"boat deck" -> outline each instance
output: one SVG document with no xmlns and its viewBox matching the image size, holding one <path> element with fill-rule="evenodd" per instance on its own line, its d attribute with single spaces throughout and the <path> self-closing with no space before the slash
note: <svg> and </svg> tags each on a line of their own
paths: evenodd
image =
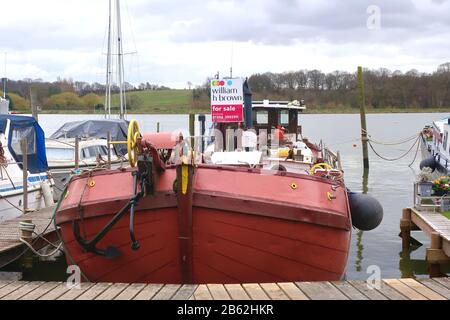
<svg viewBox="0 0 450 320">
<path fill-rule="evenodd" d="M 53 242 L 57 240 L 57 235 L 55 231 L 53 223 L 51 223 L 54 207 L 49 207 L 36 212 L 32 212 L 14 219 L 1 223 L 0 224 L 0 267 L 4 266 L 12 262 L 24 254 L 28 250 L 27 246 L 20 241 L 20 236 L 19 223 L 22 221 L 30 221 L 36 225 L 35 231 L 43 236 L 49 241 Z M 41 249 L 46 245 L 44 241 L 39 239 L 33 241 L 33 247 L 36 249 Z"/>
<path fill-rule="evenodd" d="M 370 289 L 364 281 L 317 282 L 225 285 L 216 284 L 202 285 L 173 285 L 139 284 L 83 283 L 80 289 L 69 289 L 65 283 L 49 282 L 0 281 L 0 299 L 5 300 L 450 300 L 450 278 L 436 278 L 434 279 L 391 279 L 383 280 L 380 289 Z"/>
</svg>

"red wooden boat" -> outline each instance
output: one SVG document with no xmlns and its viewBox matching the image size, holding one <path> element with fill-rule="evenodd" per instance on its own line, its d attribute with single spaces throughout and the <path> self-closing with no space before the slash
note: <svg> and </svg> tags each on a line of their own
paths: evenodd
<svg viewBox="0 0 450 320">
<path fill-rule="evenodd" d="M 338 280 L 344 275 L 350 245 L 352 224 L 362 230 L 372 230 L 382 221 L 382 209 L 376 199 L 348 192 L 344 183 L 339 158 L 325 148 L 316 145 L 303 138 L 298 122 L 298 114 L 305 106 L 264 103 L 252 105 L 256 117 L 248 116 L 260 137 L 259 150 L 267 150 L 269 156 L 259 162 L 224 160 L 229 156 L 253 156 L 248 152 L 214 152 L 208 165 L 208 151 L 201 152 L 200 163 L 184 158 L 179 162 L 172 159 L 177 136 L 169 134 L 148 134 L 141 137 L 136 121 L 131 122 L 128 134 L 128 155 L 132 169 L 92 171 L 73 177 L 62 200 L 56 218 L 65 246 L 68 263 L 78 265 L 88 280 L 97 282 L 158 283 L 235 283 Z M 261 141 L 270 140 L 275 147 L 273 130 L 280 121 L 288 124 L 286 138 L 299 143 L 292 159 L 273 158 L 271 146 L 268 151 Z M 229 128 L 239 128 L 239 124 L 216 125 L 215 142 L 227 134 Z M 218 150 L 233 150 L 233 139 L 226 138 L 226 147 Z M 238 148 L 251 148 L 251 144 L 239 146 L 238 138 Z M 168 160 L 176 163 L 167 167 Z M 224 156 L 216 161 L 215 155 Z"/>
<path fill-rule="evenodd" d="M 258 169 L 199 164 L 195 165 L 186 161 L 180 164 L 166 167 L 149 139 L 131 132 L 129 136 L 138 138 L 129 145 L 131 162 L 137 164 L 137 169 L 92 171 L 72 178 L 62 201 L 56 218 L 65 246 L 68 263 L 78 265 L 89 281 L 101 282 L 154 283 L 233 283 L 340 280 L 345 271 L 350 243 L 352 222 L 347 192 L 344 184 L 336 180 L 312 175 L 283 172 L 268 172 Z"/>
</svg>

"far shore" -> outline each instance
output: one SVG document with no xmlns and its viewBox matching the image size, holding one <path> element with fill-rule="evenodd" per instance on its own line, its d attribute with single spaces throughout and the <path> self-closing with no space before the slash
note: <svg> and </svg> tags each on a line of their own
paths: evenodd
<svg viewBox="0 0 450 320">
<path fill-rule="evenodd" d="M 147 110 L 144 108 L 139 108 L 139 110 L 128 110 L 128 114 L 161 114 L 165 115 L 188 114 L 209 114 L 211 110 L 200 108 L 191 108 L 187 107 L 183 108 L 160 108 L 156 109 L 150 108 Z M 446 108 L 428 108 L 424 109 L 416 108 L 366 108 L 366 114 L 407 113 L 450 113 L 450 107 Z M 307 114 L 359 114 L 360 110 L 356 108 L 329 108 L 309 107 L 302 113 Z M 64 109 L 66 110 L 44 110 L 40 111 L 40 114 L 88 114 L 104 115 L 103 111 L 97 110 L 98 111 L 76 110 Z M 17 111 L 18 114 L 31 114 L 31 112 L 21 111 Z M 119 112 L 111 111 L 114 114 Z"/>
</svg>

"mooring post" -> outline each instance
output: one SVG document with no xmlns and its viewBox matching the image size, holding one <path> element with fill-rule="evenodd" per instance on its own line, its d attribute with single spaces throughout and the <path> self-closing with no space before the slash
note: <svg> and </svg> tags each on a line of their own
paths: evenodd
<svg viewBox="0 0 450 320">
<path fill-rule="evenodd" d="M 37 99 L 36 98 L 36 92 L 34 88 L 30 88 L 30 97 L 31 105 L 32 117 L 38 122 L 39 122 L 38 117 L 38 107 L 36 103 Z"/>
<path fill-rule="evenodd" d="M 429 271 L 430 277 L 441 277 L 440 262 L 441 262 L 438 255 L 441 254 L 442 242 L 442 241 L 441 237 L 439 233 L 434 232 L 431 234 L 430 249 L 427 249 L 427 260 L 429 268 Z"/>
<path fill-rule="evenodd" d="M 411 218 L 411 209 L 409 208 L 405 208 L 404 210 L 403 208 L 402 218 L 400 221 L 400 226 L 402 241 L 402 248 L 404 251 L 409 250 L 410 246 L 411 236 L 411 227 L 412 223 Z"/>
<path fill-rule="evenodd" d="M 107 168 L 110 169 L 111 169 L 111 133 L 109 130 L 107 133 L 107 146 L 108 150 L 107 157 L 108 157 L 107 162 Z"/>
<path fill-rule="evenodd" d="M 80 158 L 79 149 L 79 139 L 77 136 L 75 139 L 75 170 L 79 169 L 79 162 Z"/>
<path fill-rule="evenodd" d="M 189 132 L 191 137 L 190 141 L 190 145 L 192 149 L 194 145 L 195 129 L 195 114 L 189 114 Z"/>
<path fill-rule="evenodd" d="M 28 159 L 27 140 L 22 138 L 21 143 L 22 160 L 23 180 L 23 213 L 26 214 L 28 209 Z"/>
<path fill-rule="evenodd" d="M 363 74 L 362 66 L 358 66 L 358 84 L 359 90 L 360 106 L 361 128 L 362 141 L 363 155 L 363 163 L 364 169 L 369 169 L 369 165 L 368 144 L 368 136 L 366 119 L 365 100 L 365 92 Z"/>
<path fill-rule="evenodd" d="M 201 153 L 203 153 L 205 149 L 204 142 L 204 138 L 206 129 L 205 124 L 206 120 L 206 116 L 203 114 L 202 114 L 198 116 L 198 120 L 200 123 L 200 130 L 201 142 L 200 149 Z"/>
</svg>

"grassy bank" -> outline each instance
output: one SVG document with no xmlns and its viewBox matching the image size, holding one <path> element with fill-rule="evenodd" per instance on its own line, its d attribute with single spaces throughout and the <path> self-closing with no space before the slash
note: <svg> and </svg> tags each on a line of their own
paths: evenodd
<svg viewBox="0 0 450 320">
<path fill-rule="evenodd" d="M 210 113 L 209 101 L 204 100 L 194 101 L 192 91 L 188 90 L 166 90 L 154 91 L 148 90 L 142 91 L 128 92 L 128 113 L 133 114 L 169 114 Z M 384 107 L 379 108 L 367 108 L 367 113 L 442 113 L 449 112 L 450 108 L 430 108 L 422 109 L 418 108 Z M 322 106 L 308 106 L 305 113 L 310 114 L 358 114 L 360 109 L 343 106 L 334 107 Z M 50 110 L 43 110 L 42 113 L 53 114 L 103 114 L 104 110 L 82 109 L 73 110 L 67 109 L 52 109 Z M 113 95 L 113 105 L 119 105 L 119 95 Z M 118 109 L 113 109 L 112 113 L 118 113 Z"/>
</svg>

